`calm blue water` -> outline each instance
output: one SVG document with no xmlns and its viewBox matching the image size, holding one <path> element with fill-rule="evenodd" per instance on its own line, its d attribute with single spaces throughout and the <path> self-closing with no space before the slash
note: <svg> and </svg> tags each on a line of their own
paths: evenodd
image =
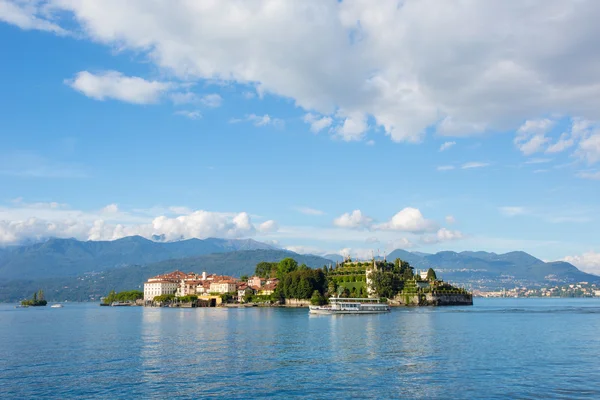
<svg viewBox="0 0 600 400">
<path fill-rule="evenodd" d="M 67 304 L 63 309 L 39 308 L 17 309 L 12 305 L 0 305 L 0 398 L 7 398 L 245 398 L 282 397 L 325 398 L 452 398 L 600 398 L 600 299 L 476 299 L 473 307 L 398 309 L 384 315 L 340 316 L 309 316 L 306 309 L 158 309 L 138 307 L 100 307 L 95 304 Z"/>
</svg>

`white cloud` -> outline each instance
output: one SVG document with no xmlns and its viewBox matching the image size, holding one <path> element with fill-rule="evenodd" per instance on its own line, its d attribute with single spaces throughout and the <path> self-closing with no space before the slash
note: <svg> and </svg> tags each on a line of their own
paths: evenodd
<svg viewBox="0 0 600 400">
<path fill-rule="evenodd" d="M 451 224 L 455 224 L 456 222 L 456 220 L 454 216 L 450 215 L 446 216 L 445 219 L 446 223 Z"/>
<path fill-rule="evenodd" d="M 445 228 L 440 228 L 435 235 L 426 235 L 421 238 L 421 242 L 425 244 L 434 244 L 443 242 L 456 240 L 463 239 L 464 235 L 459 231 L 452 231 Z"/>
<path fill-rule="evenodd" d="M 350 213 L 345 213 L 340 216 L 333 221 L 334 225 L 343 228 L 351 228 L 355 229 L 362 228 L 368 228 L 373 221 L 370 217 L 363 215 L 360 210 L 355 210 Z"/>
<path fill-rule="evenodd" d="M 457 144 L 456 143 L 455 141 L 446 141 L 448 142 L 444 142 L 440 147 L 439 151 L 442 152 L 449 149 L 453 146 Z"/>
<path fill-rule="evenodd" d="M 183 116 L 190 119 L 195 120 L 202 118 L 202 113 L 198 110 L 180 110 L 175 112 L 175 115 L 178 115 Z"/>
<path fill-rule="evenodd" d="M 228 122 L 233 123 L 237 123 L 245 121 L 251 122 L 254 126 L 258 127 L 271 125 L 277 128 L 280 128 L 284 126 L 284 121 L 281 119 L 272 117 L 267 114 L 262 115 L 250 114 L 245 116 L 245 118 L 241 119 L 232 119 Z"/>
<path fill-rule="evenodd" d="M 110 204 L 97 211 L 84 211 L 72 209 L 66 205 L 57 203 L 25 203 L 21 200 L 17 200 L 9 207 L 0 207 L 0 244 L 11 244 L 33 239 L 37 240 L 50 237 L 75 238 L 82 240 L 112 240 L 137 234 L 150 239 L 154 235 L 162 235 L 167 240 L 214 237 L 231 238 L 251 237 L 258 233 L 269 234 L 277 231 L 278 227 L 276 221 L 268 220 L 255 227 L 248 213 L 224 213 L 201 210 L 193 211 L 183 207 L 172 207 L 164 211 L 177 214 L 173 216 L 161 215 L 152 217 L 144 213 L 123 211 L 115 204 Z"/>
<path fill-rule="evenodd" d="M 313 254 L 317 255 L 325 253 L 323 251 L 323 250 L 317 247 L 311 246 L 297 246 L 291 245 L 293 246 L 288 246 L 284 247 L 285 249 L 293 252 L 299 254 Z"/>
<path fill-rule="evenodd" d="M 111 204 L 110 204 L 101 209 L 100 212 L 102 214 L 115 214 L 119 212 L 119 209 L 117 204 L 113 203 Z"/>
<path fill-rule="evenodd" d="M 600 180 L 600 171 L 581 171 L 577 173 L 577 177 L 585 179 L 596 180 Z"/>
<path fill-rule="evenodd" d="M 207 107 L 214 108 L 221 106 L 223 101 L 222 97 L 218 94 L 209 94 L 200 98 L 200 102 Z"/>
<path fill-rule="evenodd" d="M 82 71 L 77 73 L 74 79 L 65 81 L 69 86 L 87 96 L 97 100 L 114 99 L 129 103 L 140 104 L 148 104 L 155 103 L 159 100 L 160 96 L 170 88 L 171 84 L 163 82 L 153 81 L 148 81 L 139 77 L 128 77 L 116 71 L 105 71 L 98 74 L 94 74 L 87 71 Z"/>
<path fill-rule="evenodd" d="M 369 140 L 365 143 L 370 146 L 371 146 L 375 145 L 375 141 L 373 140 Z"/>
<path fill-rule="evenodd" d="M 544 158 L 533 158 L 526 161 L 525 164 L 536 164 L 547 163 L 552 161 L 552 159 Z"/>
<path fill-rule="evenodd" d="M 354 260 L 372 260 L 373 256 L 378 254 L 373 249 L 367 248 L 351 248 L 350 247 L 341 249 L 336 253 L 344 257 L 349 257 Z"/>
<path fill-rule="evenodd" d="M 336 128 L 336 135 L 343 139 L 345 141 L 354 141 L 361 140 L 368 129 L 367 120 L 367 116 L 364 114 L 358 113 L 354 113 L 349 116 L 345 117 L 342 124 Z"/>
<path fill-rule="evenodd" d="M 514 142 L 517 147 L 523 154 L 528 155 L 543 151 L 543 148 L 550 139 L 544 135 L 554 126 L 555 122 L 549 119 L 541 119 L 539 120 L 528 120 L 517 130 L 517 134 L 514 140 Z"/>
<path fill-rule="evenodd" d="M 308 207 L 295 207 L 294 209 L 299 212 L 306 215 L 313 215 L 315 216 L 320 215 L 324 215 L 325 213 L 323 211 L 316 209 Z"/>
<path fill-rule="evenodd" d="M 258 228 L 258 231 L 262 233 L 269 233 L 274 232 L 278 230 L 278 224 L 273 220 L 269 220 L 260 224 Z"/>
<path fill-rule="evenodd" d="M 68 33 L 65 29 L 47 19 L 48 15 L 44 15 L 43 10 L 38 6 L 37 2 L 30 1 L 26 2 L 21 1 L 19 2 L 3 0 L 0 0 L 0 21 L 15 25 L 24 30 L 33 30 L 31 29 L 53 32 L 59 35 L 64 35 Z"/>
<path fill-rule="evenodd" d="M 416 233 L 421 233 L 431 231 L 437 229 L 437 224 L 430 220 L 425 219 L 419 209 L 407 207 L 397 213 L 387 222 L 375 225 L 375 229 L 383 230 L 400 231 Z"/>
<path fill-rule="evenodd" d="M 481 168 L 486 167 L 490 165 L 489 163 L 481 162 L 467 162 L 461 166 L 461 169 L 466 169 Z"/>
<path fill-rule="evenodd" d="M 589 251 L 580 255 L 570 256 L 566 257 L 562 260 L 570 263 L 574 265 L 583 271 L 589 273 L 600 275 L 600 254 L 593 251 Z"/>
<path fill-rule="evenodd" d="M 511 217 L 521 215 L 523 215 L 527 213 L 527 209 L 523 207 L 519 206 L 504 206 L 499 208 L 499 210 L 503 215 Z"/>
<path fill-rule="evenodd" d="M 580 158 L 585 161 L 589 164 L 597 163 L 600 159 L 600 132 L 598 132 L 588 136 L 580 141 L 577 149 L 575 154 Z"/>
<path fill-rule="evenodd" d="M 343 1 L 257 2 L 185 2 L 174 4 L 169 1 L 108 1 L 54 0 L 51 8 L 64 19 L 73 16 L 75 22 L 64 22 L 92 40 L 120 50 L 141 53 L 163 71 L 186 81 L 207 80 L 253 86 L 260 95 L 273 94 L 291 100 L 301 109 L 339 120 L 343 127 L 336 132 L 346 140 L 355 140 L 364 136 L 365 116 L 395 141 L 420 141 L 428 128 L 435 127 L 443 134 L 470 135 L 488 131 L 516 130 L 522 121 L 537 118 L 541 115 L 579 115 L 592 120 L 600 119 L 597 100 L 600 96 L 600 69 L 591 67 L 600 60 L 593 41 L 585 39 L 600 36 L 600 27 L 594 23 L 600 14 L 600 4 L 593 1 L 532 1 L 528 2 L 436 0 L 383 1 L 376 9 L 368 2 Z M 36 8 L 7 11 L 7 5 L 36 3 L 3 3 L 0 18 L 26 29 L 43 29 L 58 32 L 57 24 L 39 13 Z M 534 151 L 533 142 L 526 151 Z"/>
<path fill-rule="evenodd" d="M 317 133 L 326 128 L 332 125 L 333 121 L 332 117 L 320 117 L 315 115 L 311 113 L 307 113 L 303 118 L 304 122 L 310 124 L 310 129 L 312 133 Z"/>
<path fill-rule="evenodd" d="M 568 133 L 563 133 L 560 137 L 557 142 L 551 145 L 546 149 L 546 153 L 558 153 L 563 151 L 571 147 L 574 143 L 574 139 L 567 134 Z"/>
<path fill-rule="evenodd" d="M 398 238 L 388 242 L 387 245 L 386 251 L 392 251 L 396 249 L 406 249 L 411 248 L 415 246 L 415 244 L 407 238 Z"/>
<path fill-rule="evenodd" d="M 438 166 L 436 169 L 439 171 L 446 171 L 455 169 L 455 167 L 451 165 L 446 165 L 442 166 Z"/>
</svg>

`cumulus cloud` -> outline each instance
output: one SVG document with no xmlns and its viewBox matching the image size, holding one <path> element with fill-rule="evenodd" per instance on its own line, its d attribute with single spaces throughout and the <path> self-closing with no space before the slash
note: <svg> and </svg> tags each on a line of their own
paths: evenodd
<svg viewBox="0 0 600 400">
<path fill-rule="evenodd" d="M 397 238 L 393 240 L 392 240 L 387 243 L 387 250 L 392 251 L 396 249 L 405 249 L 414 247 L 415 245 L 412 241 L 407 238 Z"/>
<path fill-rule="evenodd" d="M 567 133 L 563 133 L 557 141 L 546 149 L 546 153 L 559 153 L 573 146 L 574 142 L 574 139 Z"/>
<path fill-rule="evenodd" d="M 354 229 L 363 228 L 368 228 L 373 223 L 373 219 L 363 214 L 360 210 L 356 209 L 350 213 L 345 213 L 340 216 L 333 221 L 334 225 L 343 228 L 350 228 Z"/>
<path fill-rule="evenodd" d="M 185 80 L 217 80 L 253 86 L 259 94 L 272 94 L 290 99 L 303 110 L 332 118 L 343 128 L 333 131 L 347 140 L 363 137 L 367 125 L 365 116 L 395 141 L 419 141 L 429 127 L 435 127 L 441 133 L 462 136 L 489 131 L 516 130 L 523 120 L 532 120 L 542 115 L 580 115 L 592 120 L 599 120 L 600 70 L 594 67 L 600 58 L 593 41 L 585 39 L 600 36 L 600 26 L 594 22 L 600 15 L 600 4 L 593 1 L 532 1 L 528 2 L 435 0 L 382 1 L 376 9 L 368 2 L 342 1 L 258 2 L 185 2 L 155 1 L 149 6 L 147 1 L 87 1 L 61 0 L 51 4 L 63 18 L 73 17 L 75 23 L 65 22 L 95 42 L 145 55 L 163 71 Z M 34 10 L 19 6 L 15 13 L 14 4 L 37 4 L 2 1 L 0 18 L 25 29 L 42 29 L 58 32 L 58 24 Z M 544 138 L 538 137 L 524 150 L 533 151 Z"/>
<path fill-rule="evenodd" d="M 168 83 L 155 81 L 149 81 L 139 77 L 134 77 L 126 76 L 119 72 L 115 71 L 106 71 L 96 74 L 85 71 L 78 72 L 74 79 L 66 80 L 65 83 L 74 89 L 91 98 L 98 100 L 113 99 L 136 104 L 145 104 L 156 103 L 162 94 L 172 86 Z"/>
<path fill-rule="evenodd" d="M 456 240 L 463 239 L 464 235 L 459 231 L 452 231 L 445 228 L 440 228 L 435 235 L 426 235 L 421 238 L 421 242 L 425 244 L 434 244 L 443 242 Z"/>
<path fill-rule="evenodd" d="M 544 146 L 550 139 L 545 136 L 548 131 L 554 126 L 555 122 L 549 119 L 541 119 L 537 120 L 528 120 L 518 128 L 514 142 L 518 149 L 525 155 L 530 155 L 542 151 Z"/>
<path fill-rule="evenodd" d="M 153 217 L 138 213 L 122 211 L 116 204 L 110 204 L 97 211 L 86 212 L 72 209 L 67 206 L 56 203 L 39 203 L 27 204 L 20 201 L 9 207 L 0 207 L 0 244 L 8 244 L 19 243 L 26 240 L 37 240 L 50 237 L 75 238 L 82 240 L 113 240 L 132 235 L 138 235 L 148 238 L 158 234 L 168 240 L 215 237 L 230 238 L 251 237 L 258 233 L 265 234 L 277 231 L 278 227 L 276 222 L 272 220 L 265 221 L 257 226 L 253 223 L 249 214 L 245 212 L 235 213 L 224 213 L 201 210 L 193 211 L 183 207 L 173 207 L 168 211 L 177 215 L 161 215 Z"/>
<path fill-rule="evenodd" d="M 333 121 L 331 117 L 326 116 L 320 117 L 311 113 L 307 113 L 303 118 L 304 122 L 310 124 L 310 132 L 317 133 L 326 128 L 332 125 Z"/>
<path fill-rule="evenodd" d="M 585 272 L 600 275 L 600 253 L 590 251 L 580 255 L 568 256 L 563 259 L 563 261 L 569 262 Z"/>
<path fill-rule="evenodd" d="M 101 214 L 115 214 L 119 212 L 119 209 L 117 204 L 112 203 L 102 208 L 100 211 Z"/>
<path fill-rule="evenodd" d="M 446 223 L 451 224 L 457 223 L 456 222 L 456 220 L 454 216 L 450 215 L 446 216 L 445 219 Z"/>
<path fill-rule="evenodd" d="M 595 132 L 597 133 L 592 134 L 580 141 L 576 153 L 581 159 L 585 161 L 589 164 L 597 163 L 600 159 L 600 132 Z"/>
<path fill-rule="evenodd" d="M 346 141 L 354 141 L 361 140 L 368 129 L 367 120 L 367 115 L 360 113 L 353 113 L 351 116 L 345 117 L 342 124 L 335 129 L 337 136 Z"/>
<path fill-rule="evenodd" d="M 48 14 L 43 12 L 36 2 L 13 2 L 5 0 L 0 0 L 0 20 L 17 26 L 22 29 L 29 30 L 33 29 L 52 32 L 63 36 L 69 32 L 51 21 Z"/>
<path fill-rule="evenodd" d="M 448 142 L 444 142 L 440 147 L 439 151 L 442 152 L 449 149 L 453 146 L 457 144 L 456 143 L 455 141 L 446 141 Z"/>
<path fill-rule="evenodd" d="M 370 260 L 377 253 L 373 249 L 367 248 L 349 248 L 351 247 L 341 249 L 336 253 L 344 257 L 349 257 L 356 260 Z"/>
<path fill-rule="evenodd" d="M 207 107 L 214 108 L 221 106 L 221 105 L 223 101 L 222 97 L 218 94 L 209 94 L 200 98 L 200 102 Z"/>
<path fill-rule="evenodd" d="M 389 221 L 376 225 L 375 224 L 375 229 L 385 230 L 400 231 L 416 233 L 421 233 L 431 231 L 437 229 L 437 224 L 433 221 L 425 219 L 419 209 L 407 207 L 394 215 Z"/>
<path fill-rule="evenodd" d="M 278 230 L 278 224 L 273 220 L 269 220 L 260 224 L 258 228 L 258 231 L 262 233 L 269 233 L 274 232 Z"/>
</svg>

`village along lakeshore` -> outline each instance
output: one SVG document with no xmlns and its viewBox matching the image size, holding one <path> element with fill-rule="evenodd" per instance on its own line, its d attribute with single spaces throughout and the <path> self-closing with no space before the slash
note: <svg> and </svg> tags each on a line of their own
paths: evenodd
<svg viewBox="0 0 600 400">
<path fill-rule="evenodd" d="M 393 263 L 386 260 L 355 261 L 349 258 L 340 263 L 312 270 L 304 264 L 299 265 L 293 258 L 286 258 L 278 262 L 260 262 L 256 266 L 254 275 L 237 278 L 213 274 L 175 271 L 152 277 L 144 283 L 144 291 L 110 292 L 102 301 L 101 305 L 114 306 L 195 307 L 213 307 L 217 306 L 234 307 L 260 306 L 307 307 L 311 305 L 324 305 L 333 297 L 364 299 L 378 298 L 392 306 L 424 306 L 473 305 L 472 293 L 439 279 L 432 267 L 425 271 L 416 272 L 410 264 L 398 258 Z"/>
</svg>

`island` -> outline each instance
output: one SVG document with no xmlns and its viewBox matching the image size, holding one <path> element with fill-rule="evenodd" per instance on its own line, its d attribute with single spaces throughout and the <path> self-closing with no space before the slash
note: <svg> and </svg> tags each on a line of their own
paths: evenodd
<svg viewBox="0 0 600 400">
<path fill-rule="evenodd" d="M 398 258 L 393 262 L 382 260 L 354 261 L 348 257 L 342 262 L 320 268 L 312 269 L 303 264 L 299 265 L 293 258 L 286 258 L 278 262 L 261 262 L 256 265 L 254 276 L 237 278 L 213 274 L 176 271 L 149 278 L 144 284 L 143 301 L 140 292 L 136 292 L 137 305 L 169 307 L 254 306 L 272 306 L 305 307 L 312 305 L 324 305 L 333 297 L 364 299 L 381 298 L 391 306 L 422 306 L 473 305 L 473 295 L 467 290 L 450 284 L 438 278 L 432 267 L 425 271 L 417 271 L 408 263 Z M 107 299 L 123 300 L 113 292 Z M 133 299 L 127 299 L 133 304 Z"/>
<path fill-rule="evenodd" d="M 41 306 L 46 306 L 47 302 L 44 298 L 44 292 L 40 289 L 39 291 L 34 293 L 31 299 L 29 299 L 21 301 L 21 306 L 27 307 L 32 306 L 32 307 Z"/>
</svg>

